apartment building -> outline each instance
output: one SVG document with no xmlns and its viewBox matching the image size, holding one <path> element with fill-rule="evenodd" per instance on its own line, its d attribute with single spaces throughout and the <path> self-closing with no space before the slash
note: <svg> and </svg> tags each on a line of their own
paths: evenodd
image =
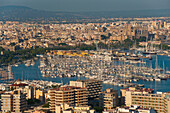
<svg viewBox="0 0 170 113">
<path fill-rule="evenodd" d="M 133 87 L 128 87 L 130 88 L 120 89 L 121 93 L 120 91 L 122 97 L 125 97 L 126 95 L 126 91 L 129 91 L 138 93 L 149 94 L 154 93 L 154 89 L 147 88 Z"/>
<path fill-rule="evenodd" d="M 103 92 L 103 102 L 104 108 L 109 109 L 111 109 L 117 106 L 118 104 L 118 90 L 114 90 L 111 88 L 112 89 L 107 88 L 109 89 L 105 89 L 107 90 Z"/>
<path fill-rule="evenodd" d="M 88 92 L 86 88 L 77 87 L 73 86 L 64 86 L 59 88 L 53 89 L 52 89 L 49 91 L 50 95 L 50 109 L 53 113 L 54 111 L 55 113 L 56 105 L 67 104 L 71 105 L 72 106 L 84 106 L 88 104 Z"/>
<path fill-rule="evenodd" d="M 45 101 L 45 94 L 44 90 L 37 89 L 35 92 L 36 92 L 36 96 L 35 94 L 36 99 L 40 100 L 43 104 Z"/>
<path fill-rule="evenodd" d="M 134 106 L 127 107 L 127 106 L 122 107 L 118 107 L 115 109 L 109 110 L 111 109 L 107 110 L 106 109 L 101 113 L 156 113 L 156 111 L 154 109 L 150 108 L 142 108 L 144 107 L 134 105 Z"/>
<path fill-rule="evenodd" d="M 1 95 L 2 103 L 2 108 L 1 106 L 2 113 L 10 112 L 19 113 L 23 113 L 24 111 L 27 107 L 26 98 L 26 94 L 23 94 L 20 90 L 16 90 L 14 91 L 5 93 Z"/>
<path fill-rule="evenodd" d="M 141 106 L 145 108 L 152 108 L 158 112 L 159 113 L 170 113 L 170 93 L 159 93 L 155 94 L 151 93 L 131 91 L 129 90 L 128 92 L 128 89 L 125 93 L 125 105 L 127 106 L 136 105 Z"/>
<path fill-rule="evenodd" d="M 133 87 L 128 87 L 130 88 L 120 89 L 121 93 L 120 91 L 121 95 L 121 104 L 125 105 L 124 104 L 126 105 L 127 103 L 126 104 L 127 100 L 125 100 L 126 94 L 127 91 L 134 92 L 140 94 L 153 94 L 154 93 L 154 89 L 147 88 Z"/>
<path fill-rule="evenodd" d="M 61 104 L 63 105 L 56 106 L 56 112 L 54 113 L 95 113 L 95 110 L 93 109 L 89 106 L 79 106 L 77 107 L 71 106 L 67 104 Z"/>
<path fill-rule="evenodd" d="M 17 83 L 19 84 L 14 84 L 10 85 L 10 89 L 12 89 L 13 91 L 13 89 L 26 88 L 24 87 L 29 85 L 28 84 L 22 83 Z"/>
<path fill-rule="evenodd" d="M 1 107 L 2 113 L 8 112 L 9 111 L 13 111 L 13 96 L 9 93 L 10 94 L 6 93 L 5 94 L 1 94 L 1 98 L 2 102 Z"/>
<path fill-rule="evenodd" d="M 88 99 L 91 100 L 100 98 L 99 97 L 99 93 L 102 92 L 102 81 L 93 79 L 89 79 L 85 80 L 80 80 L 74 81 L 70 81 L 70 86 L 82 87 L 83 89 L 83 87 L 87 88 L 88 92 L 89 96 L 88 94 Z"/>
<path fill-rule="evenodd" d="M 26 110 L 27 105 L 26 98 L 26 94 L 25 94 L 20 91 L 14 91 L 13 94 L 13 111 L 16 113 L 20 113 L 24 112 L 25 108 Z"/>
<path fill-rule="evenodd" d="M 22 92 L 26 94 L 26 99 L 34 99 L 34 91 L 33 87 L 29 86 L 24 86 L 26 87 L 20 87 L 16 90 L 21 90 Z"/>
</svg>

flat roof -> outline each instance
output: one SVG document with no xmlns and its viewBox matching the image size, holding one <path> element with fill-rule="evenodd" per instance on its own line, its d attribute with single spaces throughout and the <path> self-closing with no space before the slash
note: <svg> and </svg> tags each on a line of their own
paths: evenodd
<svg viewBox="0 0 170 113">
<path fill-rule="evenodd" d="M 85 88 L 72 86 L 63 86 L 63 87 L 52 89 L 50 90 L 63 91 L 67 91 L 77 89 L 87 89 Z"/>
</svg>

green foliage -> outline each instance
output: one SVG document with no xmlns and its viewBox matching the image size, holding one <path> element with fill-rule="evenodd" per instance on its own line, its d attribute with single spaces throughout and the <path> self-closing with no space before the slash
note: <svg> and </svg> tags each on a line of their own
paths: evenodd
<svg viewBox="0 0 170 113">
<path fill-rule="evenodd" d="M 123 47 L 128 49 L 130 46 L 131 48 L 134 42 L 133 41 L 129 39 L 125 39 L 122 45 L 125 46 Z"/>
<path fill-rule="evenodd" d="M 6 51 L 4 48 L 0 47 L 0 51 L 3 51 L 3 55 L 0 55 L 0 65 L 6 65 L 18 62 L 19 61 L 23 61 L 25 60 L 34 58 L 36 55 L 37 54 L 45 54 L 47 51 L 52 50 L 77 50 L 75 49 L 82 50 L 96 50 L 96 45 L 94 44 L 89 45 L 83 44 L 74 46 L 70 46 L 64 43 L 60 43 L 59 46 L 58 46 L 51 48 L 45 48 L 35 47 L 34 49 L 32 48 L 30 49 L 18 50 L 14 52 L 12 51 Z M 123 48 L 128 49 L 136 42 L 138 48 L 139 46 L 139 42 L 144 41 L 146 41 L 146 37 L 141 37 L 138 39 L 133 39 L 135 40 L 127 39 L 122 42 L 116 40 L 109 44 L 109 48 Z M 105 43 L 101 42 L 98 43 L 98 47 L 100 48 L 107 49 L 108 47 L 107 43 L 106 45 L 106 41 L 111 35 L 112 34 L 108 34 L 108 36 L 102 35 L 101 36 L 104 41 L 105 39 Z M 165 49 L 170 49 L 167 44 L 163 44 L 162 47 L 162 49 L 167 50 Z M 159 45 L 159 48 L 161 48 L 161 45 Z"/>
<path fill-rule="evenodd" d="M 101 35 L 101 40 L 105 40 L 109 39 L 109 37 L 104 35 Z"/>
<path fill-rule="evenodd" d="M 7 65 L 9 63 L 14 63 L 18 61 L 24 61 L 24 60 L 33 58 L 37 55 L 35 54 L 44 54 L 48 48 L 40 48 L 30 49 L 18 50 L 15 52 L 11 51 L 7 51 L 2 48 L 0 48 L 0 50 L 3 50 L 4 52 L 4 53 L 0 58 L 0 63 L 3 64 L 3 63 Z"/>
<path fill-rule="evenodd" d="M 79 46 L 77 46 L 75 47 L 81 50 L 95 50 L 97 48 L 93 45 L 89 45 L 83 44 Z"/>
<path fill-rule="evenodd" d="M 105 48 L 107 45 L 101 42 L 99 42 L 98 45 L 100 48 Z"/>
<path fill-rule="evenodd" d="M 110 33 L 108 33 L 108 37 L 112 36 L 112 34 Z"/>
<path fill-rule="evenodd" d="M 52 85 L 52 88 L 59 88 L 61 86 L 59 85 Z"/>
<path fill-rule="evenodd" d="M 15 46 L 16 44 L 14 42 L 9 44 L 12 46 Z"/>
<path fill-rule="evenodd" d="M 126 105 L 122 105 L 119 107 L 124 107 Z"/>
<path fill-rule="evenodd" d="M 35 103 L 33 99 L 28 99 L 27 102 L 28 105 L 34 105 Z"/>
<path fill-rule="evenodd" d="M 59 40 L 58 41 L 62 39 L 59 37 L 55 40 Z"/>
<path fill-rule="evenodd" d="M 51 100 L 49 98 L 45 100 L 48 102 Z"/>
<path fill-rule="evenodd" d="M 14 87 L 12 85 L 11 90 L 14 90 Z"/>
<path fill-rule="evenodd" d="M 164 50 L 170 49 L 170 48 L 167 44 L 163 44 L 161 45 L 160 43 L 159 48 L 161 48 Z M 161 46 L 162 46 L 163 47 L 161 47 Z"/>
<path fill-rule="evenodd" d="M 65 43 L 60 43 L 57 45 L 68 45 Z"/>
<path fill-rule="evenodd" d="M 118 40 L 116 43 L 112 43 L 110 46 L 114 48 L 123 48 L 128 49 L 133 46 L 133 45 L 136 41 L 136 46 L 139 47 L 139 42 L 143 42 L 146 41 L 146 37 L 140 37 L 139 39 L 135 39 L 131 40 L 132 39 L 125 39 L 121 44 Z"/>
<path fill-rule="evenodd" d="M 0 46 L 0 51 L 5 51 L 5 49 L 1 47 Z"/>
<path fill-rule="evenodd" d="M 136 39 L 136 42 L 146 42 L 146 37 L 142 36 L 144 37 L 140 37 L 139 39 Z"/>
<path fill-rule="evenodd" d="M 37 104 L 41 103 L 41 101 L 37 99 L 28 99 L 27 102 L 28 105 L 33 105 L 37 103 Z"/>
<path fill-rule="evenodd" d="M 49 106 L 49 102 L 48 102 L 41 107 L 45 108 L 49 108 L 50 104 Z"/>
<path fill-rule="evenodd" d="M 93 108 L 97 111 L 97 112 L 102 113 L 103 109 L 104 108 L 100 107 L 97 106 Z"/>
<path fill-rule="evenodd" d="M 34 102 L 36 103 L 40 103 L 42 102 L 38 99 L 34 99 Z"/>
</svg>

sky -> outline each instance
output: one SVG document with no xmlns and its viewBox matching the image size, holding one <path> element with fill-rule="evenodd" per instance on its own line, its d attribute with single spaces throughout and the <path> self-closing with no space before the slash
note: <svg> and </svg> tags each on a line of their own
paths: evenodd
<svg viewBox="0 0 170 113">
<path fill-rule="evenodd" d="M 55 11 L 68 11 L 72 12 L 89 11 L 118 11 L 135 10 L 139 10 L 158 9 L 170 9 L 170 0 L 0 0 L 0 6 L 14 5 L 21 6 L 26 6 L 31 8 L 44 10 Z"/>
</svg>

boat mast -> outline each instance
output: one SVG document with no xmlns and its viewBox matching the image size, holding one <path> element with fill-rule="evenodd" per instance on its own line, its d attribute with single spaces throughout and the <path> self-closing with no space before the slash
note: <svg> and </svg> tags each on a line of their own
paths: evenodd
<svg viewBox="0 0 170 113">
<path fill-rule="evenodd" d="M 163 62 L 163 74 L 165 74 L 164 63 L 164 59 Z"/>
<path fill-rule="evenodd" d="M 157 71 L 157 54 L 156 57 L 155 68 Z"/>
<path fill-rule="evenodd" d="M 148 45 L 147 36 L 146 39 L 146 43 L 145 47 L 147 48 L 145 48 L 147 53 L 148 50 L 147 45 Z"/>
</svg>

